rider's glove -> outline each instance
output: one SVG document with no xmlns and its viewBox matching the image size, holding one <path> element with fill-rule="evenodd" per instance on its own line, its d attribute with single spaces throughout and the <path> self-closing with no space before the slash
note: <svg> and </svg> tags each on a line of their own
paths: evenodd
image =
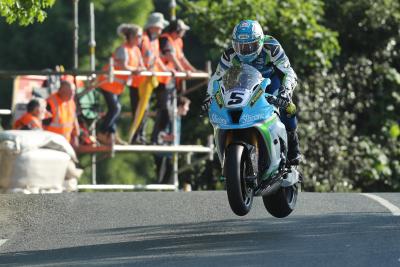
<svg viewBox="0 0 400 267">
<path fill-rule="evenodd" d="M 288 102 L 292 102 L 291 97 L 290 91 L 286 88 L 283 86 L 281 86 L 278 91 L 278 95 L 277 97 L 284 100 Z"/>
<path fill-rule="evenodd" d="M 201 105 L 201 108 L 202 112 L 207 113 L 211 103 L 211 96 L 209 95 L 207 95 L 205 99 L 203 101 Z"/>
<path fill-rule="evenodd" d="M 284 106 L 286 107 L 285 110 L 288 115 L 294 115 L 296 112 L 296 106 L 293 104 L 291 94 L 289 90 L 283 86 L 282 85 L 279 89 L 277 99 L 278 102 L 282 102 L 281 103 L 282 108 Z"/>
</svg>

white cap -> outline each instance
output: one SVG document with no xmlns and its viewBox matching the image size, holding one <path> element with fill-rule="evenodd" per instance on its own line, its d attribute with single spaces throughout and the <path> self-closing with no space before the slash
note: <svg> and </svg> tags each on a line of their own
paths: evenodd
<svg viewBox="0 0 400 267">
<path fill-rule="evenodd" d="M 190 30 L 190 27 L 184 23 L 184 21 L 180 19 L 178 19 L 177 22 L 177 29 L 180 30 L 186 30 L 184 31 Z"/>
<path fill-rule="evenodd" d="M 153 12 L 155 13 L 151 13 L 150 16 L 149 16 L 145 26 L 144 25 L 144 29 L 147 29 L 151 27 L 158 27 L 162 29 L 163 29 L 170 24 L 169 23 L 166 19 L 165 21 L 163 14 L 158 12 Z"/>
</svg>

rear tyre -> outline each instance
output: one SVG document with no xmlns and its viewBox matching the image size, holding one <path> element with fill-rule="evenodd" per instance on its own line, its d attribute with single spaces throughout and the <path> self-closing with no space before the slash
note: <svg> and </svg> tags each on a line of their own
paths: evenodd
<svg viewBox="0 0 400 267">
<path fill-rule="evenodd" d="M 224 171 L 226 179 L 226 187 L 229 203 L 232 210 L 235 214 L 239 216 L 243 216 L 247 214 L 250 210 L 252 205 L 253 199 L 253 189 L 247 186 L 245 179 L 247 166 L 246 159 L 246 153 L 242 145 L 234 144 L 230 144 L 226 150 L 225 155 Z"/>
<path fill-rule="evenodd" d="M 294 209 L 296 204 L 298 192 L 298 185 L 294 185 L 289 187 L 282 187 L 272 194 L 263 197 L 263 202 L 265 207 L 270 214 L 275 217 L 279 218 L 283 218 L 289 215 Z"/>
</svg>

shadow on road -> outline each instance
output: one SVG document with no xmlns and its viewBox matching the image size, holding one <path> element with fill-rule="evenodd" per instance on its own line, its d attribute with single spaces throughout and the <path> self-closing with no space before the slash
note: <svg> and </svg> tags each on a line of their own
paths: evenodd
<svg viewBox="0 0 400 267">
<path fill-rule="evenodd" d="M 399 224 L 395 217 L 377 213 L 373 215 L 361 214 L 339 214 L 320 217 L 316 216 L 294 216 L 284 219 L 276 219 L 272 218 L 252 220 L 243 219 L 223 221 L 215 221 L 192 224 L 181 224 L 105 229 L 79 233 L 82 238 L 95 236 L 125 241 L 57 249 L 0 254 L 0 265 L 7 266 L 29 265 L 60 266 L 134 266 L 276 266 L 400 266 L 400 249 L 399 245 L 400 231 Z"/>
</svg>

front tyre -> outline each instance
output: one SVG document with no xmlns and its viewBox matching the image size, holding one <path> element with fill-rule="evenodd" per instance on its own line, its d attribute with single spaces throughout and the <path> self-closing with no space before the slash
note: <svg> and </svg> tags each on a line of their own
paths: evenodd
<svg viewBox="0 0 400 267">
<path fill-rule="evenodd" d="M 236 144 L 230 144 L 226 150 L 225 154 L 224 171 L 226 179 L 226 186 L 229 203 L 232 210 L 235 214 L 239 216 L 243 216 L 247 214 L 250 210 L 252 205 L 253 199 L 253 189 L 248 186 L 245 181 L 247 165 L 246 158 L 246 151 L 242 145 Z"/>
<path fill-rule="evenodd" d="M 288 187 L 282 187 L 272 194 L 263 197 L 263 202 L 265 207 L 269 213 L 275 217 L 279 218 L 283 218 L 289 215 L 294 209 L 296 204 L 298 192 L 298 187 L 296 183 L 295 185 Z"/>
</svg>

